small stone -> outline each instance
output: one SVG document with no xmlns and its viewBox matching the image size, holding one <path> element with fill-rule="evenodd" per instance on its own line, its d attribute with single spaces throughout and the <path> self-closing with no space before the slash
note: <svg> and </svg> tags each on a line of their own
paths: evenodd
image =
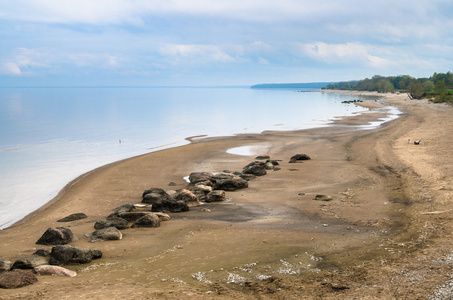
<svg viewBox="0 0 453 300">
<path fill-rule="evenodd" d="M 331 196 L 327 195 L 316 195 L 314 199 L 314 200 L 321 201 L 330 201 L 334 199 Z"/>
</svg>

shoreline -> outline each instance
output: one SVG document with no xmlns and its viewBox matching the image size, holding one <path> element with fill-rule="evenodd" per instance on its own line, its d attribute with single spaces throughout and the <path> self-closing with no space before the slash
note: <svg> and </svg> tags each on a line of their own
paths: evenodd
<svg viewBox="0 0 453 300">
<path fill-rule="evenodd" d="M 4 246 L 0 251 L 0 258 L 14 259 L 25 255 L 37 247 L 34 243 L 48 227 L 64 225 L 55 220 L 80 211 L 88 212 L 88 219 L 71 228 L 79 240 L 70 244 L 83 248 L 100 248 L 105 254 L 101 261 L 92 263 L 91 269 L 84 271 L 88 266 L 69 266 L 81 275 L 71 279 L 40 276 L 37 284 L 17 290 L 4 290 L 5 297 L 36 295 L 46 285 L 46 292 L 39 298 L 48 299 L 67 295 L 82 299 L 89 295 L 97 299 L 107 298 L 110 291 L 117 296 L 139 297 L 145 293 L 151 296 L 205 298 L 213 291 L 220 298 L 237 298 L 271 297 L 275 292 L 282 297 L 309 297 L 338 298 L 335 286 L 348 286 L 340 291 L 342 296 L 377 295 L 395 297 L 394 281 L 384 281 L 393 275 L 391 267 L 378 264 L 384 260 L 394 267 L 411 261 L 412 257 L 441 254 L 433 251 L 423 254 L 427 241 L 434 242 L 431 237 L 445 219 L 445 214 L 429 214 L 429 212 L 445 211 L 450 204 L 444 201 L 442 209 L 438 209 L 436 199 L 441 195 L 450 193 L 447 182 L 439 183 L 448 170 L 432 168 L 431 152 L 444 153 L 446 145 L 434 141 L 448 137 L 447 133 L 431 127 L 434 119 L 448 121 L 448 111 L 427 103 L 408 101 L 401 95 L 387 95 L 381 102 L 399 107 L 403 113 L 398 119 L 372 130 L 358 130 L 344 125 L 354 125 L 380 118 L 383 114 L 364 114 L 345 118 L 333 126 L 289 132 L 267 131 L 260 134 L 247 134 L 217 139 L 200 139 L 186 145 L 145 154 L 107 165 L 80 176 L 65 187 L 47 207 L 0 232 Z M 189 212 L 171 215 L 171 220 L 154 229 L 126 229 L 121 241 L 90 244 L 82 236 L 94 230 L 92 221 L 109 215 L 114 207 L 127 203 L 139 203 L 144 189 L 154 187 L 176 190 L 185 186 L 184 177 L 195 171 L 239 170 L 255 157 L 226 153 L 229 148 L 268 144 L 267 152 L 274 159 L 281 160 L 281 169 L 251 181 L 248 189 L 228 193 L 229 202 L 203 205 L 211 212 L 203 212 L 200 207 L 194 207 Z M 304 163 L 288 164 L 289 157 L 297 153 L 307 153 L 313 159 Z M 230 273 L 251 281 L 251 285 L 225 282 Z M 334 201 L 322 203 L 312 200 L 316 194 L 333 195 Z M 213 285 L 193 278 L 193 274 L 203 274 Z M 406 140 L 421 139 L 424 143 L 418 148 Z M 275 281 L 252 279 L 258 275 L 271 276 Z M 419 293 L 430 291 L 417 281 Z M 442 279 L 440 271 L 436 282 L 430 281 L 431 289 Z M 379 281 L 380 289 L 371 285 Z M 250 271 L 240 271 L 247 265 Z M 93 286 L 99 288 L 93 296 Z M 415 288 L 407 283 L 407 290 Z M 446 158 L 439 156 L 435 162 Z M 176 186 L 168 187 L 172 181 Z"/>
</svg>

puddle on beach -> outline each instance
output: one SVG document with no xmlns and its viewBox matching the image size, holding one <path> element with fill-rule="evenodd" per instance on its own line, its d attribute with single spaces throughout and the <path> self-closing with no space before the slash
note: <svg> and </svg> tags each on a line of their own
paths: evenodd
<svg viewBox="0 0 453 300">
<path fill-rule="evenodd" d="M 252 146 L 243 146 L 239 147 L 231 148 L 227 150 L 227 153 L 236 155 L 247 156 L 253 156 L 267 154 L 268 151 L 270 147 L 269 145 L 254 145 Z"/>
</svg>

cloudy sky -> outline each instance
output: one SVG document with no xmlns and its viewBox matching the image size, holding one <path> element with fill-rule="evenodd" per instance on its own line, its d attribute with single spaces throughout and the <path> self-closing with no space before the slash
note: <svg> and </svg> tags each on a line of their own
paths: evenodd
<svg viewBox="0 0 453 300">
<path fill-rule="evenodd" d="M 0 0 L 0 86 L 77 86 L 84 85 L 131 86 L 246 85 L 275 82 L 311 82 L 361 79 L 375 75 L 396 75 L 407 74 L 417 77 L 428 77 L 435 72 L 453 71 L 453 0 L 379 0 L 373 1 L 351 0 L 128 0 Z"/>
</svg>

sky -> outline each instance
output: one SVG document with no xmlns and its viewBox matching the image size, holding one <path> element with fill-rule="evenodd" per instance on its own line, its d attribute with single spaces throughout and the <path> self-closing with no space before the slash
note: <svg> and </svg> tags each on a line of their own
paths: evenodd
<svg viewBox="0 0 453 300">
<path fill-rule="evenodd" d="M 327 82 L 363 79 L 375 75 L 392 76 L 409 74 L 414 77 L 428 77 L 435 73 L 453 71 L 453 0 L 378 0 L 374 1 L 350 0 L 123 0 L 0 0 L 0 86 L 217 86 L 250 85 L 261 83 Z"/>
</svg>

